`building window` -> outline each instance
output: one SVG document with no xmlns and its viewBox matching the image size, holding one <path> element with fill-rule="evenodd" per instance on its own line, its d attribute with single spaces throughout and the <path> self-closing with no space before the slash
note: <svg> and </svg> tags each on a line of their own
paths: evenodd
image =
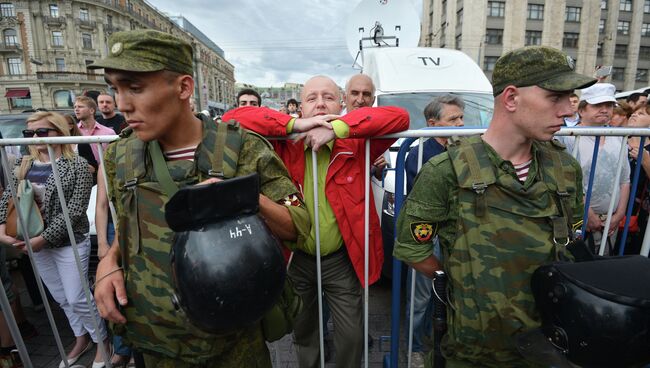
<svg viewBox="0 0 650 368">
<path fill-rule="evenodd" d="M 22 64 L 20 58 L 8 58 L 7 60 L 8 70 L 8 74 L 13 75 L 18 75 L 22 74 Z"/>
<path fill-rule="evenodd" d="M 81 8 L 79 11 L 79 16 L 80 20 L 88 22 L 90 21 L 90 15 L 88 9 Z"/>
<path fill-rule="evenodd" d="M 632 11 L 632 0 L 621 0 L 620 3 L 619 10 L 622 11 Z"/>
<path fill-rule="evenodd" d="M 543 18 L 544 9 L 544 5 L 540 4 L 528 4 L 528 19 L 535 20 L 542 20 Z"/>
<path fill-rule="evenodd" d="M 563 42 L 563 47 L 566 48 L 578 48 L 579 33 L 574 33 L 566 32 L 564 33 Z"/>
<path fill-rule="evenodd" d="M 612 79 L 615 80 L 624 80 L 624 78 L 625 68 L 615 67 L 612 70 Z"/>
<path fill-rule="evenodd" d="M 18 45 L 18 42 L 17 33 L 15 29 L 8 28 L 10 29 L 5 29 L 3 32 L 3 38 L 5 46 L 14 46 Z"/>
<path fill-rule="evenodd" d="M 52 45 L 61 47 L 64 45 L 62 32 L 60 31 L 52 31 Z"/>
<path fill-rule="evenodd" d="M 647 59 L 650 58 L 650 46 L 640 46 L 639 51 L 639 58 L 643 58 Z"/>
<path fill-rule="evenodd" d="M 13 3 L 0 3 L 0 16 L 7 17 L 11 17 L 15 16 L 14 6 Z"/>
<path fill-rule="evenodd" d="M 565 20 L 569 22 L 580 22 L 581 11 L 581 7 L 567 7 L 566 9 Z"/>
<path fill-rule="evenodd" d="M 602 34 L 604 33 L 605 29 L 605 21 L 604 19 L 600 19 L 599 28 L 599 33 Z"/>
<path fill-rule="evenodd" d="M 504 17 L 505 13 L 505 2 L 499 1 L 488 1 L 488 16 L 491 17 Z"/>
<path fill-rule="evenodd" d="M 637 69 L 636 78 L 635 76 L 635 81 L 640 82 L 644 82 L 648 81 L 648 69 Z"/>
<path fill-rule="evenodd" d="M 630 26 L 630 22 L 628 21 L 618 21 L 617 28 L 617 33 L 621 35 L 628 35 L 629 33 Z"/>
<path fill-rule="evenodd" d="M 525 36 L 525 45 L 541 45 L 542 36 L 542 32 L 540 31 L 526 31 Z"/>
<path fill-rule="evenodd" d="M 107 25 L 111 27 L 113 26 L 113 17 L 111 15 L 107 15 Z"/>
<path fill-rule="evenodd" d="M 497 60 L 499 58 L 496 56 L 486 56 L 484 59 L 484 71 L 493 71 Z"/>
<path fill-rule="evenodd" d="M 58 5 L 54 4 L 50 4 L 49 7 L 50 16 L 56 18 L 60 17 L 59 16 L 59 10 Z"/>
<path fill-rule="evenodd" d="M 644 3 L 644 13 L 648 14 L 649 12 L 650 14 L 650 0 L 645 0 Z"/>
<path fill-rule="evenodd" d="M 650 23 L 643 23 L 642 26 L 641 32 L 641 36 L 646 37 L 650 37 Z"/>
<path fill-rule="evenodd" d="M 82 47 L 85 49 L 91 49 L 93 48 L 92 41 L 92 35 L 88 33 L 82 33 Z"/>
<path fill-rule="evenodd" d="M 457 50 L 461 50 L 462 48 L 462 34 L 458 34 L 455 39 L 456 43 L 456 48 Z"/>
<path fill-rule="evenodd" d="M 498 45 L 502 44 L 503 34 L 503 30 L 501 29 L 488 29 L 486 30 L 486 34 L 485 43 L 487 44 L 494 45 Z"/>
<path fill-rule="evenodd" d="M 461 8 L 458 12 L 457 10 L 456 19 L 456 23 L 457 27 L 462 27 L 463 17 L 463 9 Z"/>
<path fill-rule="evenodd" d="M 56 67 L 56 71 L 59 72 L 64 72 L 65 70 L 65 59 L 61 58 L 55 58 Z"/>
<path fill-rule="evenodd" d="M 55 107 L 60 108 L 64 108 L 71 107 L 73 106 L 72 95 L 71 91 L 67 90 L 58 90 L 53 93 L 54 103 Z"/>
<path fill-rule="evenodd" d="M 626 44 L 616 44 L 615 47 L 615 57 L 624 58 L 628 57 L 627 56 L 627 51 L 628 49 Z"/>
<path fill-rule="evenodd" d="M 603 43 L 601 42 L 599 42 L 597 46 L 597 55 L 598 57 L 602 57 L 602 53 L 603 53 L 602 49 Z"/>
<path fill-rule="evenodd" d="M 31 109 L 32 107 L 32 100 L 30 95 L 27 96 L 29 97 L 13 98 L 9 98 L 11 108 L 14 109 Z"/>
</svg>

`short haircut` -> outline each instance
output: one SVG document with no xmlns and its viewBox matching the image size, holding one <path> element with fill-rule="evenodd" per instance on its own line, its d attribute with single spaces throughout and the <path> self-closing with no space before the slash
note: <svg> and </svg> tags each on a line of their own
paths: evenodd
<svg viewBox="0 0 650 368">
<path fill-rule="evenodd" d="M 425 107 L 424 112 L 424 116 L 426 121 L 432 119 L 435 121 L 439 121 L 442 116 L 442 112 L 445 105 L 454 105 L 458 107 L 463 111 L 465 107 L 465 104 L 461 97 L 449 94 L 445 94 L 447 95 L 442 95 L 435 98 Z"/>
<path fill-rule="evenodd" d="M 299 104 L 297 100 L 293 98 L 289 99 L 286 103 L 286 107 L 290 106 L 289 105 L 289 104 L 293 104 L 297 106 L 299 106 Z"/>
<path fill-rule="evenodd" d="M 628 96 L 626 100 L 628 103 L 631 102 L 635 103 L 638 102 L 639 98 L 643 96 L 647 97 L 648 96 L 646 93 L 642 93 L 636 92 L 638 93 L 633 93 Z"/>
<path fill-rule="evenodd" d="M 96 113 L 97 109 L 97 105 L 94 99 L 91 98 L 86 96 L 79 96 L 75 98 L 75 103 L 79 102 L 94 110 Z"/>
<path fill-rule="evenodd" d="M 116 102 L 116 101 L 113 95 L 110 94 L 106 92 L 104 92 L 100 93 L 97 97 L 98 98 L 100 96 L 107 96 L 111 97 L 111 98 L 115 104 Z"/>
<path fill-rule="evenodd" d="M 572 98 L 579 98 L 579 96 L 575 93 L 571 93 L 569 97 Z"/>
<path fill-rule="evenodd" d="M 258 100 L 258 105 L 261 106 L 262 102 L 261 96 L 260 96 L 258 92 L 252 89 L 247 88 L 239 91 L 236 101 L 237 101 L 237 106 L 239 103 L 239 98 L 243 95 L 255 95 Z"/>
<path fill-rule="evenodd" d="M 580 100 L 578 106 L 578 110 L 583 110 L 588 104 L 589 103 L 585 100 Z"/>
<path fill-rule="evenodd" d="M 650 105 L 644 104 L 642 104 L 642 105 L 638 107 L 628 115 L 628 118 L 633 113 L 637 111 L 644 110 L 646 114 L 649 114 L 650 116 Z"/>
</svg>

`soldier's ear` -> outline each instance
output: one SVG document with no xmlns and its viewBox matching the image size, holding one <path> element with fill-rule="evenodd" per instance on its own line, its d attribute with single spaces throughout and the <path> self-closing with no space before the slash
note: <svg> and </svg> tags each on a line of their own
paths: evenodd
<svg viewBox="0 0 650 368">
<path fill-rule="evenodd" d="M 514 112 L 516 110 L 520 96 L 520 90 L 516 87 L 512 85 L 508 85 L 498 97 L 497 101 L 494 103 L 501 103 L 506 110 L 510 112 Z"/>
<path fill-rule="evenodd" d="M 189 99 L 193 95 L 194 91 L 194 81 L 192 77 L 188 75 L 181 75 L 178 80 L 178 86 L 179 98 L 184 99 Z"/>
</svg>

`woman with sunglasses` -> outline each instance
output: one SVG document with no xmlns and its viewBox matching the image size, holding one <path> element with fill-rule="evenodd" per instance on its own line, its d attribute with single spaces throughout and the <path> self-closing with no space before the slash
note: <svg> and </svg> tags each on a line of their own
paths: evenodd
<svg viewBox="0 0 650 368">
<path fill-rule="evenodd" d="M 55 157 L 50 157 L 46 143 L 27 146 L 30 153 L 17 160 L 13 178 L 16 184 L 18 176 L 31 180 L 36 202 L 41 211 L 45 227 L 41 234 L 30 239 L 30 243 L 34 252 L 34 258 L 43 281 L 54 298 L 65 312 L 76 339 L 74 346 L 67 355 L 68 364 L 72 365 L 97 342 L 103 342 L 108 350 L 107 332 L 102 320 L 98 319 L 94 299 L 92 303 L 92 309 L 88 306 L 72 248 L 55 182 L 52 163 L 57 167 L 82 265 L 83 276 L 87 281 L 88 263 L 90 253 L 89 224 L 86 213 L 92 186 L 92 177 L 88 169 L 87 161 L 75 154 L 70 144 L 51 145 Z M 22 131 L 25 138 L 69 136 L 69 128 L 66 119 L 57 113 L 49 112 L 38 112 L 27 118 L 27 129 Z M 11 194 L 6 190 L 0 200 L 0 242 L 13 245 L 27 254 L 25 243 L 6 234 L 7 205 Z M 92 368 L 104 367 L 98 348 Z M 95 329 L 95 318 L 99 324 L 99 331 Z M 66 364 L 62 361 L 59 366 L 63 368 Z"/>
</svg>

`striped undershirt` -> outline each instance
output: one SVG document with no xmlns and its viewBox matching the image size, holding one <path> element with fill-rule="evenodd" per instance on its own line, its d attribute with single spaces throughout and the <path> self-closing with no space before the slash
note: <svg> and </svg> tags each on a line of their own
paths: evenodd
<svg viewBox="0 0 650 368">
<path fill-rule="evenodd" d="M 516 172 L 519 181 L 523 183 L 526 181 L 531 163 L 532 163 L 532 159 L 528 161 L 518 165 L 514 165 L 514 168 Z"/>
<path fill-rule="evenodd" d="M 199 145 L 193 145 L 195 146 L 190 146 L 183 148 L 168 151 L 164 152 L 165 159 L 168 161 L 174 161 L 185 160 L 194 161 L 194 157 L 196 149 Z"/>
</svg>

